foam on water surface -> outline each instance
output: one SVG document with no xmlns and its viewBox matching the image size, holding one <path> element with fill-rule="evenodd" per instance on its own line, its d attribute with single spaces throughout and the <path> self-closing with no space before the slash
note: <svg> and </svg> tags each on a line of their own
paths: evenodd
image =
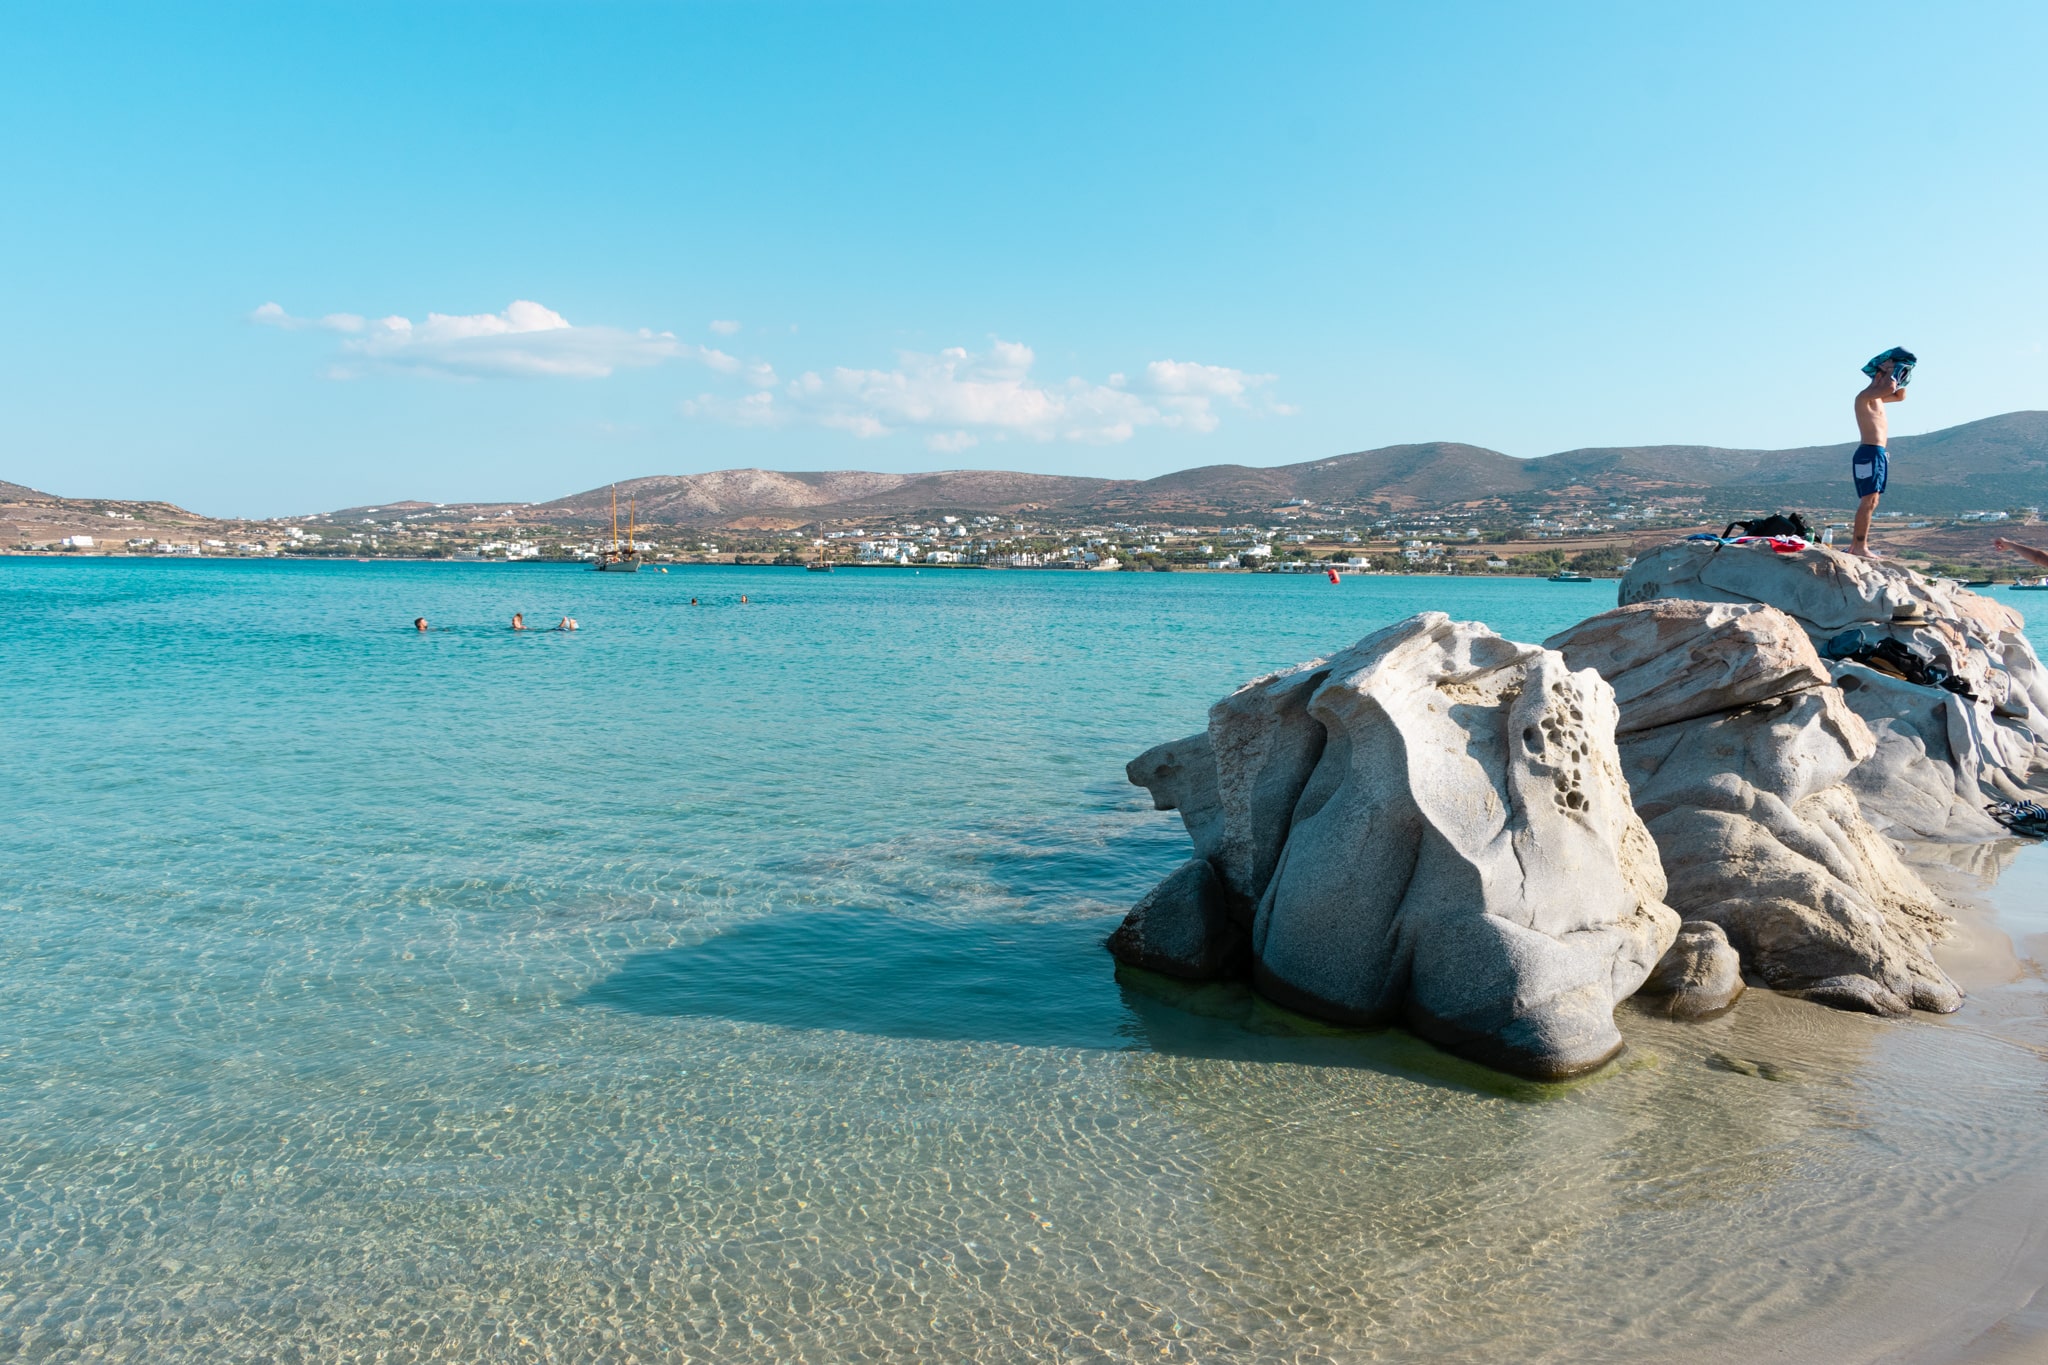
<svg viewBox="0 0 2048 1365">
<path fill-rule="evenodd" d="M 1131 900 L 1186 855 L 1180 825 L 1120 779 L 1126 757 L 1200 725 L 1207 703 L 1237 684 L 1427 607 L 1537 640 L 1604 603 L 1546 583 L 1100 575 L 684 570 L 628 578 L 533 566 L 80 563 L 0 560 L 0 1010 L 0 1354 L 30 1360 L 1638 1360 L 1760 1338 L 1905 1266 L 1916 1238 L 2043 1157 L 2041 1011 L 2026 978 L 1950 1020 L 1887 1024 L 1754 992 L 1722 1020 L 1682 1027 L 1624 1008 L 1625 1062 L 1575 1087 L 1499 1087 L 1400 1037 L 1315 1030 L 1221 987 L 1194 993 L 1113 969 L 1099 942 Z M 577 635 L 512 636 L 511 611 L 580 618 Z"/>
</svg>

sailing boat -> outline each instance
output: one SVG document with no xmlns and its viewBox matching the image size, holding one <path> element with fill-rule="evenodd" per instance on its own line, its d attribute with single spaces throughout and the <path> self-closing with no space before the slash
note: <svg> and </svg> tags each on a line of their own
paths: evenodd
<svg viewBox="0 0 2048 1365">
<path fill-rule="evenodd" d="M 821 538 L 817 543 L 817 554 L 815 559 L 806 566 L 808 572 L 820 572 L 829 573 L 833 571 L 833 564 L 826 558 L 825 549 L 825 541 Z"/>
<path fill-rule="evenodd" d="M 629 529 L 625 543 L 620 542 L 616 514 L 616 485 L 611 490 L 612 543 L 609 549 L 599 551 L 593 566 L 599 571 L 622 572 L 638 572 L 644 558 L 634 542 L 636 527 L 633 520 L 634 502 L 629 498 Z"/>
</svg>

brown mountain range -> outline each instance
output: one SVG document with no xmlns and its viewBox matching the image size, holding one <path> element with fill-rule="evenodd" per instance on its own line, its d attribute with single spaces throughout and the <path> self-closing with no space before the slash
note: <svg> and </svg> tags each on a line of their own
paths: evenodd
<svg viewBox="0 0 2048 1365">
<path fill-rule="evenodd" d="M 1698 508 L 1703 518 L 1763 510 L 1840 510 L 1849 506 L 1848 444 L 1770 451 L 1674 445 L 1583 449 L 1523 460 L 1464 443 L 1436 442 L 1395 446 L 1280 466 L 1213 465 L 1138 481 L 977 470 L 902 474 L 854 471 L 791 473 L 752 469 L 626 480 L 615 486 L 643 525 L 771 527 L 917 513 L 1031 512 L 1067 519 L 1258 518 L 1290 500 L 1365 511 L 1410 512 L 1464 506 L 1524 513 L 1603 503 L 1608 499 L 1668 501 Z M 1932 514 L 2048 503 L 2048 412 L 2023 410 L 1895 441 L 1887 510 Z M 0 532 L 21 540 L 117 530 L 116 520 L 192 531 L 214 520 L 162 503 L 61 498 L 0 480 Z M 531 506 L 500 503 L 460 504 L 461 514 L 483 513 L 524 523 L 599 524 L 609 519 L 611 485 Z M 459 506 L 401 501 L 331 513 L 336 520 L 439 510 L 452 515 Z"/>
<path fill-rule="evenodd" d="M 849 471 L 793 473 L 748 469 L 624 480 L 615 487 L 644 525 L 785 524 L 920 512 L 1042 512 L 1127 518 L 1255 515 L 1290 501 L 1395 512 L 1489 505 L 1520 511 L 1614 499 L 1698 500 L 1706 512 L 1804 508 L 1837 510 L 1852 502 L 1846 468 L 1853 443 L 1782 450 L 1750 450 L 1678 445 L 1583 449 L 1527 459 L 1460 443 L 1435 442 L 1382 448 L 1282 466 L 1214 465 L 1137 481 L 972 470 L 893 474 Z M 2024 410 L 1892 442 L 1893 467 L 1900 477 L 1885 504 L 1894 511 L 1934 513 L 2048 503 L 2048 412 Z M 611 485 L 523 509 L 525 519 L 591 523 L 609 517 Z"/>
</svg>

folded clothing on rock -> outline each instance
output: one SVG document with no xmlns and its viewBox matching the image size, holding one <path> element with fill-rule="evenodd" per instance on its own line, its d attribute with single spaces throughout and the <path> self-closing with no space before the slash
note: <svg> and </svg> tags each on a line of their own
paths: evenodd
<svg viewBox="0 0 2048 1365">
<path fill-rule="evenodd" d="M 1997 821 L 2013 832 L 2037 838 L 2048 837 L 2048 808 L 2037 802 L 1998 801 L 1987 804 L 1985 810 Z"/>
<path fill-rule="evenodd" d="M 1802 537 L 1794 535 L 1771 535 L 1769 536 L 1747 536 L 1737 538 L 1729 543 L 1740 545 L 1764 544 L 1776 553 L 1783 554 L 1798 553 L 1811 547 L 1809 541 Z"/>
<path fill-rule="evenodd" d="M 1765 535 L 1717 536 L 1711 533 L 1695 533 L 1685 538 L 1690 541 L 1702 541 L 1720 545 L 1735 545 L 1742 546 L 1761 545 L 1781 554 L 1795 553 L 1811 548 L 1811 543 L 1805 538 L 1795 535 Z"/>
<path fill-rule="evenodd" d="M 1856 662 L 1884 674 L 1916 685 L 1940 688 L 1973 700 L 1974 693 L 1965 679 L 1958 677 L 1920 651 L 1891 636 L 1873 637 L 1862 628 L 1850 628 L 1831 638 L 1820 651 L 1828 659 Z"/>
</svg>

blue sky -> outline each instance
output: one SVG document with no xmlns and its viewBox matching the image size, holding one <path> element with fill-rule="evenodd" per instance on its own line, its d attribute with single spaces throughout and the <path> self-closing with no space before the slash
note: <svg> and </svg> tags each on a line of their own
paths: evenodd
<svg viewBox="0 0 2048 1365">
<path fill-rule="evenodd" d="M 2047 403 L 2048 273 L 2044 268 L 2047 6 L 1175 4 L 547 4 L 7 5 L 0 51 L 1 477 L 68 494 L 166 497 L 209 512 L 266 515 L 409 497 L 541 499 L 631 476 L 753 465 L 791 469 L 997 467 L 1126 476 L 1218 462 L 1281 463 L 1398 442 L 1455 438 L 1527 456 L 1578 446 L 1676 441 L 1772 447 L 1846 439 L 1860 362 L 1896 343 L 1923 359 L 1894 430 L 1912 432 Z"/>
</svg>

